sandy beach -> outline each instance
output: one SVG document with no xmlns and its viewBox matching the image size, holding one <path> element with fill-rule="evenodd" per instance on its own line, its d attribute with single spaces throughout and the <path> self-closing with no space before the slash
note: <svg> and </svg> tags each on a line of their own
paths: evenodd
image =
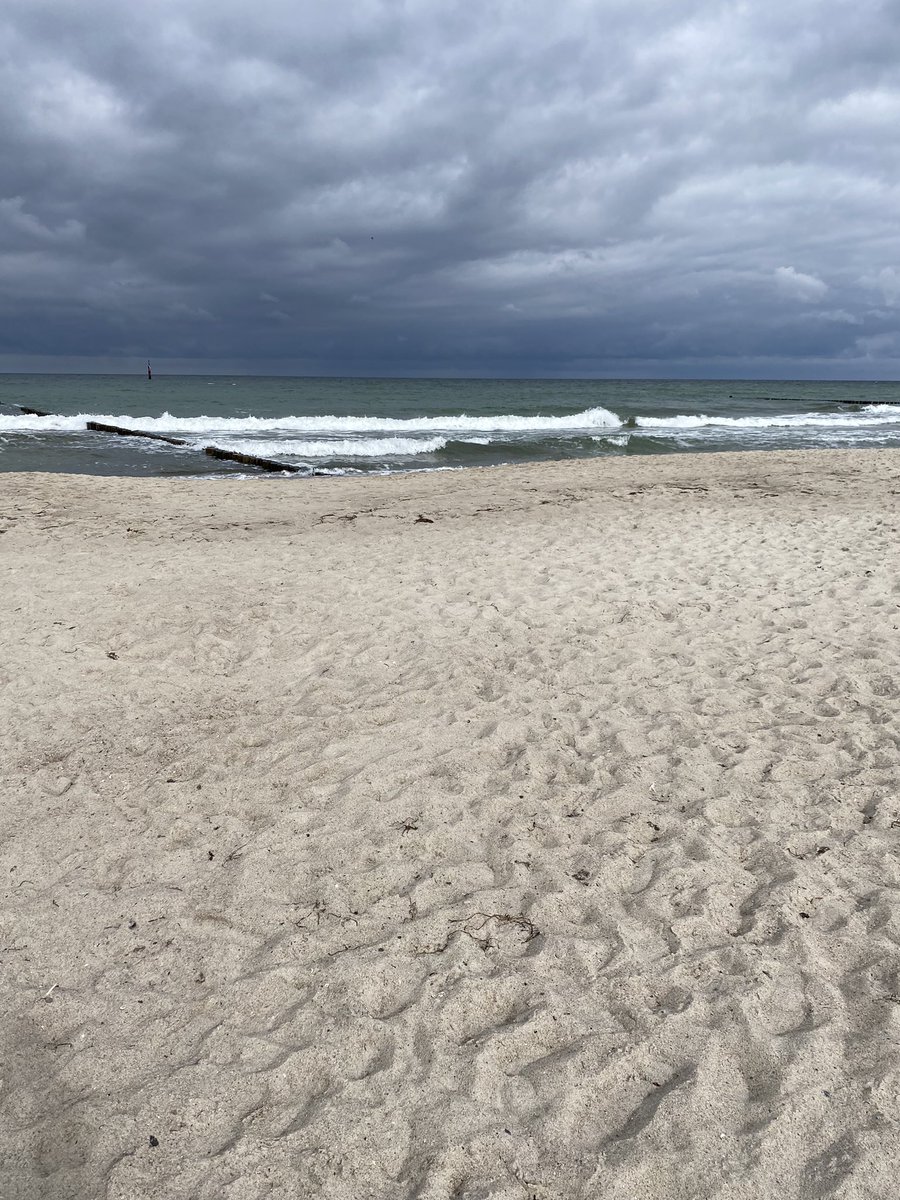
<svg viewBox="0 0 900 1200">
<path fill-rule="evenodd" d="M 897 579 L 900 450 L 666 456 L 354 479 L 201 481 L 0 474 L 0 776 L 1 794 L 0 1194 L 7 1200 L 364 1200 L 731 1200 L 895 1197 L 900 1104 L 900 592 Z"/>
</svg>

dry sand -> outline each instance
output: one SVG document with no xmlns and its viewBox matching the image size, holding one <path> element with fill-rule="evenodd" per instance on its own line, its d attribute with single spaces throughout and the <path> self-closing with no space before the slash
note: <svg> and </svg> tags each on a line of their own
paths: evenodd
<svg viewBox="0 0 900 1200">
<path fill-rule="evenodd" d="M 259 1200 L 263 1197 L 396 1200 L 897 1197 L 900 1058 L 899 597 L 896 569 L 900 451 L 654 457 L 351 481 L 148 481 L 0 475 L 2 1022 L 0 1192 L 5 1200 Z"/>
</svg>

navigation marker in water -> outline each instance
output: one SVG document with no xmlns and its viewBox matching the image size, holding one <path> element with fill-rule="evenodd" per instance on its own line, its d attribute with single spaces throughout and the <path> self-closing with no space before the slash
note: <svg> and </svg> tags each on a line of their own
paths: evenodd
<svg viewBox="0 0 900 1200">
<path fill-rule="evenodd" d="M 148 380 L 152 380 L 152 374 L 150 361 L 148 358 L 147 365 L 147 374 Z"/>
</svg>

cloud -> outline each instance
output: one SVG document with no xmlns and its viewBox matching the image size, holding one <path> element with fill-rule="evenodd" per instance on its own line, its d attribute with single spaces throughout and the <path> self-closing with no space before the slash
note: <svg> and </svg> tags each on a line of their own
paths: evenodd
<svg viewBox="0 0 900 1200">
<path fill-rule="evenodd" d="M 782 293 L 797 300 L 807 302 L 817 302 L 823 299 L 828 291 L 828 285 L 814 275 L 798 271 L 792 266 L 780 266 L 774 272 L 775 282 Z"/>
<path fill-rule="evenodd" d="M 82 222 L 73 218 L 66 219 L 57 228 L 51 228 L 25 209 L 23 197 L 19 196 L 0 199 L 0 240 L 5 238 L 13 244 L 64 245 L 83 241 L 85 234 L 85 227 Z"/>
<path fill-rule="evenodd" d="M 900 270 L 892 266 L 881 267 L 877 272 L 863 276 L 860 282 L 865 287 L 877 290 L 880 294 L 883 303 L 892 306 L 900 305 Z"/>
<path fill-rule="evenodd" d="M 152 356 L 331 372 L 595 373 L 736 371 L 849 370 L 854 361 L 895 371 L 891 322 L 900 260 L 898 151 L 894 131 L 900 104 L 900 16 L 894 6 L 863 0 L 851 10 L 833 0 L 724 6 L 714 0 L 565 0 L 550 8 L 536 0 L 486 0 L 475 15 L 450 0 L 362 0 L 351 6 L 303 5 L 277 0 L 250 7 L 238 0 L 156 0 L 153 5 L 124 6 L 113 0 L 6 0 L 0 32 L 0 355 L 116 357 L 143 346 Z"/>
</svg>

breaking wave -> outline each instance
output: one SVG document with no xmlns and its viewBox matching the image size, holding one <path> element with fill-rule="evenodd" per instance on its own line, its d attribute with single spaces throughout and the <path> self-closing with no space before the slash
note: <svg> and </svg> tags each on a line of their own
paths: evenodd
<svg viewBox="0 0 900 1200">
<path fill-rule="evenodd" d="M 812 428 L 848 428 L 900 423 L 900 409 L 885 405 L 865 407 L 861 412 L 847 413 L 808 413 L 762 416 L 731 417 L 699 414 L 657 417 L 634 417 L 633 422 L 637 428 L 660 431 L 678 431 L 714 427 L 737 429 Z"/>
<path fill-rule="evenodd" d="M 574 432 L 622 426 L 620 418 L 611 411 L 599 407 L 564 416 L 529 416 L 513 414 L 489 415 L 454 415 L 406 418 L 322 415 L 318 416 L 245 417 L 180 416 L 164 413 L 158 417 L 97 414 L 40 417 L 21 415 L 0 417 L 0 431 L 77 431 L 85 429 L 88 421 L 125 426 L 145 432 L 198 435 L 236 433 L 260 434 L 264 433 L 346 435 L 388 433 L 407 434 L 506 433 Z"/>
<path fill-rule="evenodd" d="M 394 457 L 413 456 L 430 453 L 444 449 L 448 439 L 438 437 L 422 440 L 411 438 L 395 438 L 310 440 L 219 439 L 209 444 L 224 450 L 267 457 L 318 458 Z"/>
</svg>

